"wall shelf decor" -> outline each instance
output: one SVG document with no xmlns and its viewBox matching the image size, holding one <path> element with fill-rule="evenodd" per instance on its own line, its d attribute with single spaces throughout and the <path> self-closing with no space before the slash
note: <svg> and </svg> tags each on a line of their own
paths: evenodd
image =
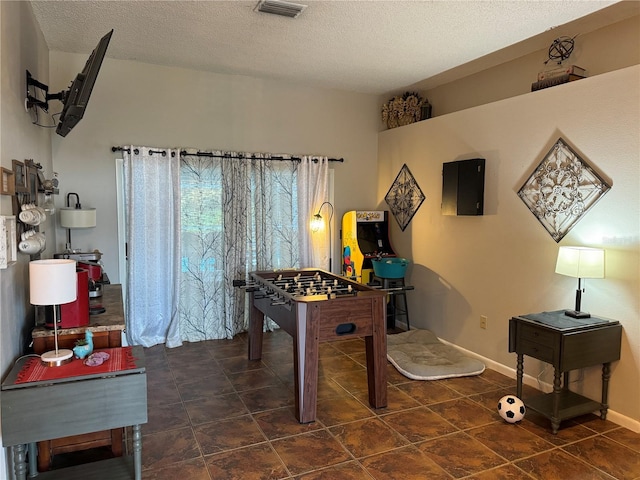
<svg viewBox="0 0 640 480">
<path fill-rule="evenodd" d="M 35 163 L 32 159 L 25 159 L 24 163 L 25 167 L 25 171 L 27 192 L 29 193 L 30 197 L 29 201 L 33 203 L 37 203 L 37 195 L 39 188 L 39 165 Z"/>
<path fill-rule="evenodd" d="M 385 200 L 399 225 L 402 231 L 404 231 L 423 202 L 426 198 L 406 164 L 404 164 L 401 169 L 385 197 Z"/>
<path fill-rule="evenodd" d="M 560 137 L 517 193 L 518 195 L 555 241 L 559 242 L 569 231 L 587 212 L 611 187 L 604 179 Z"/>
<path fill-rule="evenodd" d="M 16 245 L 17 241 L 16 224 L 16 216 L 0 216 L 0 269 L 4 269 L 13 263 L 17 261 L 17 250 Z"/>
<path fill-rule="evenodd" d="M 12 160 L 12 166 L 14 174 L 15 193 L 28 193 L 27 180 L 27 174 L 26 169 L 24 163 L 17 160 Z"/>
<path fill-rule="evenodd" d="M 5 195 L 14 195 L 15 192 L 14 173 L 13 171 L 2 167 L 1 170 L 1 174 L 2 176 L 0 186 L 0 194 Z"/>
<path fill-rule="evenodd" d="M 431 117 L 431 106 L 427 99 L 423 99 L 417 92 L 406 92 L 402 95 L 397 95 L 382 105 L 381 115 L 383 121 L 389 129 L 410 124 L 419 121 L 427 119 Z"/>
</svg>

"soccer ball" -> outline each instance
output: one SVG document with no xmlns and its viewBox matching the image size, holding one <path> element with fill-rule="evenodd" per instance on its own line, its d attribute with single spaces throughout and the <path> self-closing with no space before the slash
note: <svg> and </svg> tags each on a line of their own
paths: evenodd
<svg viewBox="0 0 640 480">
<path fill-rule="evenodd" d="M 521 421 L 524 417 L 526 409 L 524 404 L 521 399 L 513 395 L 506 395 L 499 400 L 497 409 L 501 417 L 508 423 L 515 423 Z"/>
</svg>

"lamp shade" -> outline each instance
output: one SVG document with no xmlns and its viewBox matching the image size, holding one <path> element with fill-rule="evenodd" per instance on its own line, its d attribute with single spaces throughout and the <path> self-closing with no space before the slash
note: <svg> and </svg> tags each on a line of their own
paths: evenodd
<svg viewBox="0 0 640 480">
<path fill-rule="evenodd" d="M 34 305 L 57 305 L 69 303 L 75 301 L 77 297 L 77 284 L 76 261 L 68 259 L 50 259 L 33 261 L 29 263 L 30 290 L 30 303 Z"/>
<path fill-rule="evenodd" d="M 559 248 L 556 269 L 556 273 L 571 277 L 582 278 L 604 278 L 604 250 L 596 248 L 567 246 Z"/>
<path fill-rule="evenodd" d="M 60 211 L 60 226 L 66 228 L 90 228 L 96 226 L 96 208 L 85 209 L 63 208 Z"/>
<path fill-rule="evenodd" d="M 323 226 L 323 219 L 322 217 L 319 213 L 314 215 L 311 221 L 310 226 L 313 233 L 318 232 Z"/>
</svg>

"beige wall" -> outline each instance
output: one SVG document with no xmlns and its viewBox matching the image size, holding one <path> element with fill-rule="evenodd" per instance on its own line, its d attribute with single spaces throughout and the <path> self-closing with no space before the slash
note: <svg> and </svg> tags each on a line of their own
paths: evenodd
<svg viewBox="0 0 640 480">
<path fill-rule="evenodd" d="M 585 68 L 589 77 L 640 63 L 640 2 L 622 2 L 590 16 L 541 35 L 545 40 L 538 41 L 544 45 L 536 52 L 523 54 L 511 61 L 505 61 L 492 68 L 486 68 L 476 73 L 466 75 L 458 80 L 437 84 L 437 77 L 409 86 L 405 90 L 421 92 L 433 105 L 433 117 L 531 92 L 531 84 L 536 81 L 538 72 L 550 67 L 543 63 L 548 59 L 548 47 L 553 39 L 563 35 L 572 36 L 579 34 L 575 39 L 575 47 L 569 62 Z M 633 15 L 631 17 L 594 30 L 589 30 L 597 17 L 599 23 L 605 23 L 607 18 L 606 11 L 610 14 L 612 20 L 618 16 Z M 520 45 L 509 47 L 500 52 L 489 56 L 506 56 L 508 52 L 515 51 L 535 41 L 527 40 Z M 489 62 L 489 58 L 484 58 L 458 68 L 462 72 L 471 69 L 474 63 Z M 457 74 L 455 69 L 441 75 L 443 79 Z M 381 101 L 385 101 L 393 95 L 384 95 Z"/>
<path fill-rule="evenodd" d="M 369 208 L 376 200 L 377 116 L 377 96 L 310 88 L 298 85 L 241 76 L 221 75 L 108 59 L 104 63 L 84 119 L 64 138 L 54 135 L 52 143 L 55 170 L 60 173 L 61 191 L 60 202 L 69 190 L 79 193 L 83 206 L 97 207 L 98 226 L 94 229 L 73 232 L 73 246 L 79 248 L 100 249 L 103 253 L 107 272 L 113 281 L 118 281 L 117 259 L 114 155 L 110 146 L 132 144 L 165 147 L 188 147 L 276 153 L 317 154 L 344 158 L 346 162 L 331 164 L 335 171 L 335 220 L 339 221 L 344 211 Z M 51 52 L 51 83 L 58 88 L 64 87 L 83 66 L 87 56 Z M 64 248 L 64 232 L 59 231 L 58 248 Z M 338 230 L 334 230 L 337 244 Z"/>
<path fill-rule="evenodd" d="M 25 2 L 0 2 L 1 22 L 1 57 L 2 61 L 0 113 L 1 117 L 0 134 L 0 156 L 2 168 L 12 169 L 12 160 L 32 159 L 42 165 L 46 177 L 51 178 L 51 155 L 50 130 L 33 125 L 24 107 L 26 73 L 27 69 L 42 82 L 48 82 L 48 51 L 39 28 L 32 15 L 30 5 Z M 29 257 L 18 252 L 18 263 L 0 271 L 0 365 L 0 374 L 4 374 L 17 355 L 22 353 L 30 322 L 32 309 L 28 301 L 28 282 L 27 274 Z M 2 195 L 0 199 L 0 211 L 2 215 L 13 215 L 11 197 Z M 49 244 L 54 243 L 51 219 L 40 226 L 47 235 Z"/>
<path fill-rule="evenodd" d="M 51 172 L 51 147 L 49 130 L 32 125 L 24 107 L 25 93 L 25 70 L 27 69 L 42 82 L 47 83 L 49 62 L 48 51 L 42 35 L 31 13 L 31 6 L 25 2 L 12 2 L 2 1 L 0 5 L 0 22 L 1 26 L 0 47 L 1 68 L 0 85 L 0 159 L 1 167 L 12 169 L 12 159 L 23 160 L 30 157 L 43 165 L 45 174 L 50 178 Z M 29 332 L 32 325 L 32 309 L 28 300 L 28 257 L 19 253 L 17 263 L 0 271 L 0 378 L 4 376 L 17 357 L 23 353 L 25 344 L 30 338 Z M 0 215 L 12 215 L 11 197 L 2 195 L 0 199 Z M 0 456 L 0 478 L 6 478 L 6 458 L 4 452 Z M 41 230 L 46 232 L 48 239 L 52 239 L 51 223 L 47 220 Z"/>
<path fill-rule="evenodd" d="M 384 196 L 402 165 L 406 162 L 427 198 L 404 233 L 393 223 L 391 236 L 397 252 L 414 262 L 407 274 L 416 291 L 408 293 L 412 326 L 431 329 L 439 337 L 513 369 L 516 355 L 508 353 L 508 319 L 514 315 L 572 307 L 577 281 L 553 273 L 558 246 L 518 197 L 516 193 L 556 140 L 562 136 L 614 185 L 610 191 L 580 220 L 559 245 L 579 245 L 603 247 L 606 251 L 606 279 L 588 280 L 582 308 L 595 314 L 619 320 L 623 324 L 622 359 L 614 364 L 609 398 L 611 409 L 640 431 L 640 278 L 640 65 L 430 119 L 419 123 L 382 132 L 379 136 L 379 173 L 378 198 L 382 207 Z M 440 215 L 442 162 L 479 157 L 486 158 L 485 215 L 478 217 L 450 217 Z M 571 387 L 596 399 L 600 394 L 600 369 L 588 368 L 583 380 Z M 527 358 L 524 372 L 535 377 L 543 370 L 541 363 Z M 488 316 L 488 329 L 479 328 L 479 315 Z M 547 383 L 554 378 L 549 369 L 540 378 Z"/>
</svg>

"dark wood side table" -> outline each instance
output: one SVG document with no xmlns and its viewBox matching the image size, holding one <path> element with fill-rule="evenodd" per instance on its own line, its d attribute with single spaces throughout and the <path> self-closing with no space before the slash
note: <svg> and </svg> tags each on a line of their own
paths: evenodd
<svg viewBox="0 0 640 480">
<path fill-rule="evenodd" d="M 544 312 L 513 317 L 509 323 L 509 352 L 517 353 L 517 396 L 523 400 L 526 406 L 550 419 L 553 433 L 557 433 L 561 421 L 598 410 L 602 419 L 606 419 L 608 407 L 608 387 L 610 376 L 610 363 L 620 359 L 622 326 L 618 322 L 595 317 L 577 319 L 564 315 L 564 311 Z M 522 399 L 523 360 L 524 354 L 553 365 L 554 371 L 553 392 Z M 592 366 L 602 363 L 602 397 L 599 403 L 569 390 L 569 371 Z"/>
<path fill-rule="evenodd" d="M 58 339 L 59 347 L 72 349 L 76 341 L 85 337 L 85 331 L 90 330 L 93 334 L 94 349 L 114 348 L 122 346 L 122 333 L 125 328 L 125 323 L 121 284 L 108 284 L 103 286 L 103 297 L 90 298 L 90 304 L 101 304 L 105 309 L 104 313 L 91 316 L 89 326 L 58 329 Z M 38 470 L 42 472 L 50 470 L 54 455 L 106 446 L 110 447 L 114 457 L 123 456 L 123 428 L 117 428 L 110 430 L 93 432 L 89 434 L 77 435 L 38 442 Z M 53 329 L 38 325 L 32 332 L 33 346 L 34 353 L 40 354 L 55 349 Z"/>
<path fill-rule="evenodd" d="M 133 431 L 133 456 L 116 458 L 40 473 L 37 477 L 46 480 L 77 480 L 90 478 L 94 480 L 142 480 L 142 451 L 141 424 L 147 423 L 147 387 L 143 347 L 137 346 L 131 348 L 136 366 L 106 373 L 85 374 L 50 380 L 44 380 L 15 383 L 28 358 L 23 358 L 17 362 L 1 385 L 2 392 L 1 417 L 2 445 L 9 448 L 9 454 L 14 468 L 10 472 L 10 480 L 27 480 L 27 465 L 24 445 L 49 439 L 131 426 Z M 35 462 L 33 458 L 29 458 L 29 463 Z"/>
</svg>

